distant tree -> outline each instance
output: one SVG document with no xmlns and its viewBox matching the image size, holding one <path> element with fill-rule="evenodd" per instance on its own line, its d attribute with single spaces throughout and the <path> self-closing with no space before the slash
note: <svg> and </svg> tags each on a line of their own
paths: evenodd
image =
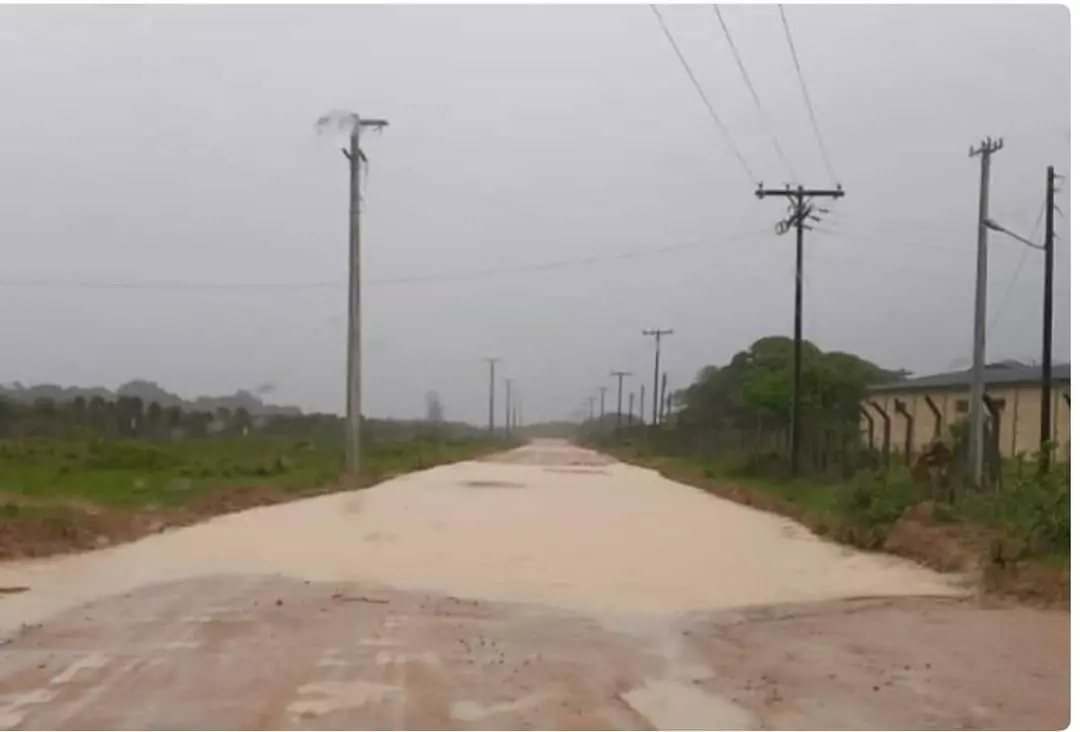
<svg viewBox="0 0 1080 732">
<path fill-rule="evenodd" d="M 680 408 L 678 419 L 681 423 L 714 428 L 732 427 L 738 429 L 781 429 L 787 426 L 792 396 L 793 359 L 794 349 L 792 340 L 782 335 L 758 339 L 745 350 L 736 354 L 726 366 L 706 366 L 687 389 L 676 392 L 675 399 Z M 858 356 L 841 352 L 823 352 L 811 341 L 803 341 L 803 390 L 800 399 L 806 424 L 828 429 L 857 429 L 859 404 L 870 385 L 903 378 L 905 371 L 888 371 Z"/>
<path fill-rule="evenodd" d="M 165 431 L 165 413 L 161 405 L 156 401 L 149 403 L 146 412 L 143 433 L 143 435 L 155 438 L 161 437 Z"/>
<path fill-rule="evenodd" d="M 88 401 L 84 396 L 80 395 L 71 402 L 71 413 L 76 424 L 81 427 L 87 425 L 88 413 Z"/>
<path fill-rule="evenodd" d="M 107 404 L 103 397 L 99 396 L 94 396 L 89 401 L 87 405 L 87 420 L 91 429 L 100 435 L 105 435 L 109 433 L 109 417 Z"/>
<path fill-rule="evenodd" d="M 182 428 L 184 416 L 183 411 L 180 406 L 171 406 L 166 411 L 166 415 L 165 419 L 167 427 L 171 435 L 176 430 Z"/>
<path fill-rule="evenodd" d="M 233 413 L 230 420 L 230 431 L 240 434 L 246 434 L 252 429 L 254 422 L 251 414 L 247 408 L 243 407 L 239 407 Z"/>
</svg>

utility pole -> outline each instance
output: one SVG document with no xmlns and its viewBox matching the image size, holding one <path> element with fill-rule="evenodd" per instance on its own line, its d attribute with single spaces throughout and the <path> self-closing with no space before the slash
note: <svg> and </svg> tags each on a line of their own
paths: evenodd
<svg viewBox="0 0 1080 732">
<path fill-rule="evenodd" d="M 612 371 L 611 376 L 617 377 L 617 428 L 621 428 L 622 424 L 623 383 L 623 379 L 627 376 L 633 375 L 629 371 Z M 632 407 L 630 410 L 632 414 Z"/>
<path fill-rule="evenodd" d="M 506 405 L 505 435 L 507 439 L 510 437 L 511 415 L 512 383 L 512 379 L 508 378 L 505 379 Z"/>
<path fill-rule="evenodd" d="M 639 402 L 640 420 L 643 428 L 643 430 L 646 424 L 645 419 L 645 385 L 641 383 L 640 388 L 640 395 Z"/>
<path fill-rule="evenodd" d="M 972 480 L 977 487 L 982 485 L 984 446 L 984 411 L 983 404 L 986 319 L 987 281 L 987 231 L 986 220 L 988 215 L 991 155 L 1002 148 L 1003 139 L 993 140 L 987 136 L 977 148 L 969 147 L 969 157 L 980 156 L 980 185 L 978 211 L 975 311 L 973 341 L 973 353 L 970 384 L 969 405 L 969 457 Z M 1047 216 L 1052 218 L 1052 211 L 1047 211 Z"/>
<path fill-rule="evenodd" d="M 662 375 L 659 402 L 659 412 L 660 422 L 663 422 L 664 418 L 664 409 L 667 390 L 667 372 L 665 371 Z"/>
<path fill-rule="evenodd" d="M 353 480 L 359 475 L 361 463 L 361 304 L 360 289 L 361 267 L 360 239 L 361 199 L 361 170 L 367 163 L 367 158 L 358 144 L 363 129 L 370 128 L 381 130 L 389 124 L 386 120 L 361 118 L 357 114 L 348 112 L 335 112 L 323 116 L 315 123 L 318 128 L 336 127 L 349 129 L 350 137 L 349 149 L 341 149 L 349 164 L 350 176 L 349 204 L 348 315 L 346 379 L 346 472 Z"/>
<path fill-rule="evenodd" d="M 628 398 L 629 401 L 628 406 L 628 420 L 632 426 L 634 403 L 635 394 L 632 392 L 630 392 Z"/>
<path fill-rule="evenodd" d="M 587 398 L 589 406 L 589 420 L 592 421 L 595 419 L 595 412 L 594 410 L 596 398 L 595 396 L 591 396 Z"/>
<path fill-rule="evenodd" d="M 661 329 L 655 329 L 651 330 L 643 330 L 642 335 L 655 337 L 655 350 L 654 373 L 652 414 L 653 425 L 657 424 L 658 418 L 659 370 L 660 358 L 661 338 L 666 335 L 670 335 L 674 333 L 674 329 L 659 330 Z M 641 407 L 644 415 L 644 406 Z"/>
<path fill-rule="evenodd" d="M 795 280 L 793 382 L 791 412 L 791 470 L 793 476 L 797 476 L 799 471 L 801 378 L 802 346 L 803 257 L 803 236 L 807 218 L 815 221 L 819 220 L 814 212 L 813 198 L 823 197 L 836 199 L 846 195 L 839 184 L 836 189 L 808 189 L 799 184 L 794 190 L 789 185 L 782 189 L 766 189 L 760 184 L 756 194 L 759 199 L 781 195 L 789 200 L 789 217 L 776 225 L 776 234 L 784 234 L 794 225 L 796 229 L 796 275 Z"/>
<path fill-rule="evenodd" d="M 1041 392 L 1040 453 L 1040 471 L 1044 473 L 1049 470 L 1049 452 L 1043 448 L 1051 439 L 1051 363 L 1053 307 L 1054 242 L 1055 184 L 1056 178 L 1053 166 L 1047 167 L 1044 254 L 1044 273 Z"/>
<path fill-rule="evenodd" d="M 602 424 L 603 422 L 605 413 L 605 409 L 607 386 L 599 387 L 600 401 L 600 418 Z"/>
<path fill-rule="evenodd" d="M 495 421 L 495 366 L 500 358 L 485 358 L 489 365 L 489 431 L 489 435 L 494 437 Z"/>
</svg>

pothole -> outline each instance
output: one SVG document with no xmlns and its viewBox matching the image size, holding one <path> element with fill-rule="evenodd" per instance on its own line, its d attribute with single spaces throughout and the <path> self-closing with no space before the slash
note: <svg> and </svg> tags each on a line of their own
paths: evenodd
<svg viewBox="0 0 1080 732">
<path fill-rule="evenodd" d="M 507 481 L 487 480 L 472 480 L 468 481 L 463 481 L 460 485 L 473 488 L 524 488 L 526 484 Z"/>
</svg>

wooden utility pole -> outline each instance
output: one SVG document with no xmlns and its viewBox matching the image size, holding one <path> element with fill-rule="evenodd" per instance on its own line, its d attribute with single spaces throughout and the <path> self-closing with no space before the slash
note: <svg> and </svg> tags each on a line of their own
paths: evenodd
<svg viewBox="0 0 1080 732">
<path fill-rule="evenodd" d="M 1044 447 L 1052 438 L 1051 377 L 1053 303 L 1054 245 L 1055 182 L 1056 178 L 1053 165 L 1047 168 L 1045 215 L 1044 265 L 1043 319 L 1042 330 L 1041 418 L 1040 425 L 1040 471 L 1044 473 L 1049 469 L 1049 452 Z"/>
<path fill-rule="evenodd" d="M 659 401 L 659 421 L 664 422 L 667 387 L 667 375 L 666 371 L 662 373 Z"/>
<path fill-rule="evenodd" d="M 489 421 L 489 435 L 494 437 L 495 421 L 495 365 L 501 359 L 497 358 L 485 358 L 489 365 Z"/>
<path fill-rule="evenodd" d="M 969 398 L 969 464 L 973 484 L 981 487 L 982 481 L 984 446 L 984 411 L 983 407 L 987 284 L 987 220 L 988 216 L 991 155 L 1003 147 L 1002 139 L 993 140 L 988 137 L 976 148 L 969 148 L 969 157 L 979 156 L 980 160 L 980 187 L 978 207 L 978 215 L 975 308 L 973 343 L 973 351 Z M 1047 217 L 1052 216 L 1052 211 L 1047 211 Z"/>
<path fill-rule="evenodd" d="M 794 359 L 793 388 L 790 423 L 791 472 L 794 477 L 799 473 L 800 436 L 802 337 L 803 265 L 803 235 L 807 218 L 816 221 L 812 199 L 820 197 L 838 199 L 846 194 L 838 184 L 837 189 L 807 189 L 800 185 L 793 189 L 788 186 L 782 189 L 766 189 L 761 185 L 755 193 L 759 198 L 782 196 L 789 200 L 789 217 L 776 225 L 777 234 L 784 234 L 794 225 L 796 229 L 796 263 L 794 321 Z"/>
<path fill-rule="evenodd" d="M 660 360 L 661 338 L 666 335 L 670 335 L 674 333 L 674 329 L 659 330 L 661 329 L 655 329 L 651 330 L 643 330 L 642 334 L 646 336 L 650 336 L 655 338 L 655 350 L 654 373 L 652 414 L 652 420 L 654 425 L 658 423 L 659 403 L 659 374 Z M 644 414 L 644 406 L 642 405 L 643 416 Z"/>
<path fill-rule="evenodd" d="M 633 375 L 629 371 L 612 371 L 611 376 L 617 377 L 617 428 L 622 427 L 622 414 L 623 392 L 623 381 L 626 376 Z M 630 411 L 632 412 L 632 407 Z"/>
</svg>

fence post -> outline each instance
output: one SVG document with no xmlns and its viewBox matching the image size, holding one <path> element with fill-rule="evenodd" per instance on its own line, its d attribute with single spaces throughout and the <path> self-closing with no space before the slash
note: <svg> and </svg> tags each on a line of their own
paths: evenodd
<svg viewBox="0 0 1080 732">
<path fill-rule="evenodd" d="M 907 466 L 911 466 L 911 459 L 913 435 L 913 417 L 908 411 L 905 404 L 899 399 L 895 399 L 894 406 L 896 412 L 905 418 L 905 447 L 904 445 L 905 463 Z"/>
<path fill-rule="evenodd" d="M 868 402 L 879 414 L 883 421 L 883 460 L 886 471 L 888 470 L 891 450 L 891 421 L 886 411 L 880 405 L 873 401 Z"/>
</svg>

